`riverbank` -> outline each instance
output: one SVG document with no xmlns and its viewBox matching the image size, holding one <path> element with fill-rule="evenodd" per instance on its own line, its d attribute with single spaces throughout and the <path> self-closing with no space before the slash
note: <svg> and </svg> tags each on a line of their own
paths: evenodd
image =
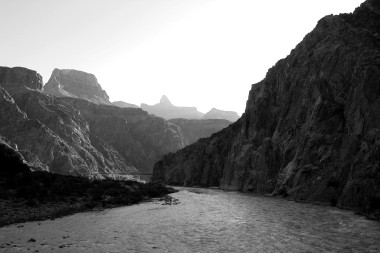
<svg viewBox="0 0 380 253">
<path fill-rule="evenodd" d="M 22 156 L 8 145 L 0 143 L 0 227 L 21 222 L 51 219 L 80 212 L 88 211 L 127 205 L 135 204 L 148 199 L 163 196 L 177 191 L 160 183 L 144 183 L 140 181 L 132 180 L 92 179 L 82 177 L 78 177 L 51 173 L 44 171 L 33 171 L 35 168 L 24 161 Z"/>
<path fill-rule="evenodd" d="M 48 197 L 41 197 L 37 196 L 24 198 L 20 197 L 16 197 L 5 199 L 0 199 L 0 227 L 12 224 L 31 221 L 37 221 L 58 218 L 76 213 L 130 205 L 139 203 L 150 199 L 164 196 L 177 191 L 173 189 L 157 183 L 144 183 L 133 181 L 98 180 L 90 182 L 88 188 L 81 193 L 69 191 L 66 196 L 62 195 L 61 196 L 52 194 Z"/>
</svg>

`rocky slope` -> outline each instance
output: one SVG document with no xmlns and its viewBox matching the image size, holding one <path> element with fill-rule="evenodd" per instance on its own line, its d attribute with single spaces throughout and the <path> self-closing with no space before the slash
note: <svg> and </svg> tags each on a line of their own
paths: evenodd
<svg viewBox="0 0 380 253">
<path fill-rule="evenodd" d="M 233 122 L 237 121 L 239 119 L 239 115 L 236 112 L 232 111 L 225 111 L 214 108 L 213 108 L 203 116 L 202 119 L 223 119 Z"/>
<path fill-rule="evenodd" d="M 113 102 L 112 103 L 112 104 L 121 108 L 139 108 L 138 106 L 133 104 L 127 103 L 123 101 L 115 101 Z"/>
<path fill-rule="evenodd" d="M 279 61 L 268 72 L 264 80 L 252 86 L 247 103 L 245 112 L 237 122 L 206 139 L 201 140 L 173 154 L 169 154 L 155 165 L 153 179 L 175 184 L 186 185 L 218 186 L 223 189 L 250 191 L 263 194 L 283 195 L 295 200 L 336 205 L 343 208 L 358 209 L 365 213 L 379 215 L 380 201 L 380 60 L 380 0 L 367 0 L 353 14 L 329 15 L 320 20 L 314 30 L 306 36 L 286 58 Z"/>
<path fill-rule="evenodd" d="M 181 118 L 188 119 L 199 119 L 203 117 L 203 113 L 199 112 L 195 107 L 179 107 L 172 104 L 168 98 L 165 95 L 161 97 L 160 103 L 153 105 L 141 104 L 141 108 L 149 113 L 165 119 Z"/>
<path fill-rule="evenodd" d="M 152 173 L 153 164 L 165 154 L 169 152 L 173 152 L 184 147 L 184 141 L 178 126 L 171 123 L 161 118 L 149 115 L 144 111 L 139 108 L 121 108 L 114 106 L 102 105 L 98 105 L 85 100 L 66 97 L 57 99 L 62 103 L 79 111 L 81 116 L 88 122 L 91 142 L 96 146 L 101 141 L 105 142 L 114 148 L 123 158 L 128 165 L 133 165 L 138 168 L 141 173 Z"/>
<path fill-rule="evenodd" d="M 133 166 L 127 166 L 123 158 L 117 153 L 113 147 L 102 142 L 98 146 L 99 150 L 91 143 L 88 123 L 84 119 L 78 110 L 64 104 L 50 96 L 40 91 L 42 84 L 42 78 L 34 71 L 22 68 L 12 68 L 0 67 L 1 78 L 0 83 L 0 135 L 5 137 L 18 148 L 28 162 L 39 162 L 51 172 L 62 174 L 79 175 L 90 177 L 103 177 L 111 173 L 131 174 L 137 172 Z"/>
<path fill-rule="evenodd" d="M 37 170 L 35 166 L 27 162 L 16 147 L 0 136 L 0 227 L 13 223 L 37 220 L 52 219 L 75 213 L 99 208 L 112 207 L 137 203 L 148 198 L 157 197 L 175 192 L 175 189 L 167 188 L 161 184 L 150 183 L 144 184 L 134 180 L 130 181 L 104 180 L 91 180 L 87 178 L 60 175 L 43 171 Z M 8 245 L 2 245 L 1 248 L 5 248 Z"/>
<path fill-rule="evenodd" d="M 175 125 L 179 126 L 181 136 L 183 137 L 183 141 L 185 146 L 192 144 L 201 138 L 205 138 L 210 136 L 215 133 L 230 125 L 231 123 L 230 121 L 222 119 L 200 119 L 198 120 L 184 119 L 178 118 L 180 119 L 172 119 L 168 121 Z"/>
<path fill-rule="evenodd" d="M 49 80 L 44 87 L 44 92 L 52 95 L 58 97 L 69 97 L 80 98 L 85 99 L 98 104 L 105 104 L 112 105 L 107 94 L 101 87 L 94 75 L 81 71 L 69 69 L 54 69 L 51 76 Z"/>
</svg>

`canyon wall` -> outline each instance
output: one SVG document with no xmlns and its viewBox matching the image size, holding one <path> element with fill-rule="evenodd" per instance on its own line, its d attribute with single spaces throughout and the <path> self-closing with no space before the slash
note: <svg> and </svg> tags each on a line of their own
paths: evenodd
<svg viewBox="0 0 380 253">
<path fill-rule="evenodd" d="M 173 154 L 169 154 L 155 164 L 153 180 L 161 180 L 171 184 L 184 185 L 217 186 L 223 189 L 249 191 L 264 194 L 281 195 L 294 200 L 335 205 L 345 208 L 358 209 L 365 213 L 370 213 L 379 209 L 380 193 L 380 35 L 380 1 L 368 0 L 355 10 L 354 14 L 329 15 L 320 20 L 314 30 L 306 36 L 286 58 L 279 61 L 268 72 L 264 80 L 253 85 L 249 94 L 245 112 L 239 120 L 228 127 L 206 139 L 201 140 Z"/>
</svg>

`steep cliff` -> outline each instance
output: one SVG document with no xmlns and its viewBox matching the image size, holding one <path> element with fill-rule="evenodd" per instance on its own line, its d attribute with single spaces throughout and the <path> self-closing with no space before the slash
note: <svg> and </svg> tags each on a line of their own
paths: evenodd
<svg viewBox="0 0 380 253">
<path fill-rule="evenodd" d="M 194 107 L 181 107 L 173 105 L 168 98 L 164 95 L 160 100 L 160 103 L 153 105 L 148 105 L 143 103 L 141 104 L 141 108 L 149 113 L 165 119 L 183 118 L 188 119 L 200 119 L 203 115 L 204 114 L 200 112 Z"/>
<path fill-rule="evenodd" d="M 20 67 L 8 68 L 10 67 L 0 67 L 0 83 L 2 87 L 12 93 L 15 93 L 19 91 L 24 91 L 28 89 L 41 90 L 43 85 L 42 76 L 35 71 Z"/>
<path fill-rule="evenodd" d="M 240 119 L 229 127 L 213 135 L 164 158 L 155 165 L 153 179 L 166 181 L 173 184 L 188 185 L 218 186 L 223 189 L 251 191 L 263 194 L 283 195 L 295 200 L 329 204 L 352 209 L 359 209 L 365 213 L 379 213 L 380 191 L 380 35 L 380 1 L 368 0 L 355 10 L 354 14 L 329 15 L 320 20 L 314 30 L 306 36 L 286 58 L 281 60 L 269 70 L 264 80 L 256 84 L 252 85 L 245 112 Z"/>
<path fill-rule="evenodd" d="M 213 108 L 203 116 L 202 119 L 223 119 L 233 122 L 237 121 L 239 119 L 239 115 L 236 112 L 232 111 L 225 111 L 214 108 Z"/>
<path fill-rule="evenodd" d="M 100 139 L 114 147 L 127 163 L 136 166 L 142 173 L 152 173 L 153 164 L 163 156 L 163 154 L 176 151 L 184 146 L 183 138 L 180 133 L 179 127 L 161 118 L 149 115 L 144 111 L 139 108 L 120 108 L 115 106 L 99 105 L 80 99 L 68 98 L 58 98 L 62 103 L 79 111 L 89 125 L 90 138 L 96 139 Z"/>
<path fill-rule="evenodd" d="M 49 80 L 44 87 L 44 92 L 52 95 L 58 97 L 69 97 L 80 98 L 85 99 L 98 104 L 105 104 L 112 105 L 107 94 L 102 88 L 98 82 L 96 77 L 92 74 L 81 71 L 69 69 L 54 69 L 51 76 Z"/>
<path fill-rule="evenodd" d="M 5 73 L 0 80 L 0 134 L 7 138 L 11 142 L 18 146 L 25 159 L 29 162 L 41 162 L 49 171 L 61 174 L 81 175 L 88 177 L 102 177 L 112 173 L 123 173 L 130 174 L 137 171 L 133 166 L 127 166 L 121 156 L 112 147 L 103 145 L 103 150 L 107 150 L 107 158 L 92 145 L 90 138 L 88 123 L 83 118 L 77 110 L 60 102 L 52 97 L 41 92 L 42 78 L 34 78 L 37 72 L 22 68 L 22 73 L 18 67 L 12 69 L 0 67 L 0 73 Z M 39 80 L 39 84 L 34 83 Z"/>
</svg>

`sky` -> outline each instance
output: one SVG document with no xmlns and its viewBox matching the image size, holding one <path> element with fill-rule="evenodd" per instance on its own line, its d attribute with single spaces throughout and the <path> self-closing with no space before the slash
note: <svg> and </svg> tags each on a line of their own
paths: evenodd
<svg viewBox="0 0 380 253">
<path fill-rule="evenodd" d="M 173 104 L 179 106 L 194 106 L 204 113 L 214 107 L 219 109 L 236 111 L 241 115 L 244 111 L 246 102 L 251 85 L 262 80 L 270 67 L 283 58 L 315 27 L 319 19 L 329 14 L 350 13 L 365 0 L 270 0 L 264 1 L 248 0 L 66 0 L 0 0 L 0 66 L 14 67 L 19 66 L 35 70 L 41 74 L 46 84 L 54 68 L 80 70 L 94 74 L 112 102 L 120 100 L 138 105 L 142 103 L 153 104 L 158 103 L 162 95 L 167 95 Z"/>
</svg>

